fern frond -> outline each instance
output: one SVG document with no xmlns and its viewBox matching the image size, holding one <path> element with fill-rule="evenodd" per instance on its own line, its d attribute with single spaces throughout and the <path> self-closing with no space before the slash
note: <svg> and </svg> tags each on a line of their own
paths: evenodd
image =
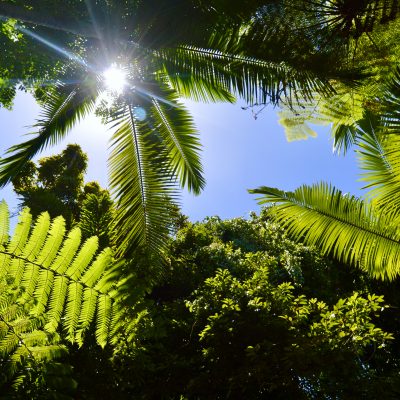
<svg viewBox="0 0 400 400">
<path fill-rule="evenodd" d="M 53 286 L 54 278 L 54 273 L 49 270 L 42 270 L 39 275 L 36 289 L 34 293 L 34 296 L 36 300 L 36 304 L 31 313 L 33 316 L 38 316 L 43 314 L 48 303 L 48 300 Z"/>
<path fill-rule="evenodd" d="M 40 269 L 39 266 L 29 262 L 22 264 L 25 266 L 23 271 L 23 275 L 20 275 L 20 271 L 22 270 L 22 268 L 18 271 L 15 279 L 15 283 L 23 288 L 24 292 L 20 299 L 23 302 L 30 300 L 34 292 L 38 282 Z M 20 280 L 20 276 L 23 278 Z"/>
<path fill-rule="evenodd" d="M 85 288 L 83 295 L 83 299 L 81 307 L 79 319 L 78 324 L 78 328 L 76 332 L 76 340 L 79 346 L 83 344 L 83 337 L 84 333 L 90 326 L 91 320 L 92 322 L 95 314 L 98 296 L 98 292 L 96 290 L 89 288 Z"/>
<path fill-rule="evenodd" d="M 65 230 L 65 222 L 64 218 L 60 216 L 54 219 L 48 233 L 46 241 L 36 261 L 39 264 L 46 268 L 48 268 L 53 261 L 57 254 L 64 238 Z"/>
<path fill-rule="evenodd" d="M 43 212 L 37 219 L 34 225 L 33 231 L 30 234 L 29 240 L 25 246 L 21 256 L 29 261 L 34 261 L 36 257 L 40 251 L 46 239 L 50 226 L 50 216 L 48 212 Z"/>
<path fill-rule="evenodd" d="M 0 254 L 5 255 L 6 265 L 11 264 L 12 268 L 8 268 L 4 276 L 19 290 L 17 297 L 10 299 L 7 290 L 4 296 L 0 296 L 0 330 L 7 350 L 11 347 L 5 340 L 11 328 L 7 321 L 12 321 L 13 332 L 17 334 L 29 328 L 33 330 L 38 318 L 45 318 L 45 329 L 52 334 L 61 325 L 69 340 L 82 342 L 84 331 L 89 328 L 96 318 L 96 311 L 108 315 L 108 309 L 100 306 L 99 296 L 108 307 L 112 307 L 112 291 L 118 276 L 115 268 L 110 268 L 113 258 L 111 248 L 106 248 L 96 257 L 98 246 L 98 237 L 89 238 L 81 247 L 81 234 L 79 228 L 73 229 L 64 241 L 65 225 L 63 218 L 57 218 L 51 223 L 48 213 L 41 214 L 34 225 L 30 235 L 27 225 L 31 220 L 29 212 L 24 209 L 19 225 L 5 250 L 0 250 Z M 104 327 L 98 327 L 102 344 L 107 340 Z M 15 253 L 8 253 L 9 248 L 14 249 Z M 27 314 L 18 314 L 27 309 Z M 11 344 L 12 335 L 8 338 Z"/>
<path fill-rule="evenodd" d="M 46 323 L 45 328 L 48 332 L 55 332 L 57 329 L 60 322 L 64 307 L 68 286 L 69 281 L 67 277 L 63 276 L 57 276 L 54 280 L 53 288 L 52 289 L 50 299 L 49 310 L 47 314 L 47 318 L 48 322 Z"/>
<path fill-rule="evenodd" d="M 81 232 L 79 228 L 74 228 L 69 232 L 67 237 L 63 244 L 63 245 L 57 257 L 51 266 L 51 269 L 59 274 L 64 274 L 67 269 L 75 256 L 80 244 L 81 238 Z"/>
<path fill-rule="evenodd" d="M 7 247 L 7 252 L 17 255 L 21 254 L 24 248 L 29 235 L 31 227 L 32 217 L 30 213 L 28 208 L 24 208 L 19 215 L 18 222 L 15 228 L 14 233 Z"/>
<path fill-rule="evenodd" d="M 65 356 L 68 352 L 66 347 L 61 345 L 48 345 L 46 346 L 37 346 L 29 347 L 29 349 L 33 357 L 40 360 L 53 360 L 59 358 L 65 357 Z"/>
<path fill-rule="evenodd" d="M 90 287 L 94 287 L 107 268 L 111 265 L 112 261 L 112 250 L 109 248 L 107 248 L 101 252 L 93 263 L 90 269 L 87 270 L 80 280 L 85 286 Z"/>
<path fill-rule="evenodd" d="M 16 256 L 20 256 L 22 253 L 28 239 L 29 234 L 31 227 L 32 217 L 29 211 L 30 210 L 26 208 L 22 210 L 19 216 L 18 222 L 13 235 L 9 243 L 6 247 L 6 252 L 2 252 L 2 260 L 1 267 L 2 269 L 0 275 L 5 277 L 11 270 L 11 275 L 15 276 L 17 271 L 21 272 L 20 273 L 19 279 L 21 279 L 24 266 L 24 262 L 19 258 L 11 258 L 9 254 L 13 254 Z"/>
</svg>

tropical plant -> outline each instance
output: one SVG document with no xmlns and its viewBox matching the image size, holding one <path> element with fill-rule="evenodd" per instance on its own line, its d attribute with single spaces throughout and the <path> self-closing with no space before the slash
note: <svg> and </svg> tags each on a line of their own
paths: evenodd
<svg viewBox="0 0 400 400">
<path fill-rule="evenodd" d="M 364 110 L 375 112 L 379 109 L 386 96 L 384 89 L 398 63 L 400 49 L 396 40 L 400 27 L 397 2 L 390 3 L 381 1 L 286 1 L 282 0 L 266 5 L 244 29 L 234 28 L 225 31 L 224 35 L 217 35 L 216 40 L 221 46 L 234 44 L 242 51 L 276 61 L 284 62 L 295 69 L 308 70 L 330 77 L 336 92 L 329 97 L 317 92 L 312 93 L 312 100 L 299 96 L 292 101 L 283 100 L 279 102 L 280 114 L 280 122 L 284 127 L 288 140 L 304 139 L 317 135 L 311 124 L 333 124 L 332 129 L 335 150 L 345 152 L 354 142 L 348 132 L 352 126 L 362 119 Z M 266 104 L 254 104 L 253 111 L 257 116 Z"/>
<path fill-rule="evenodd" d="M 9 237 L 9 218 L 7 206 L 4 201 L 0 205 L 0 280 L 2 291 L 0 302 L 0 357 L 7 377 L 13 375 L 25 359 L 35 362 L 41 359 L 50 359 L 65 354 L 65 346 L 59 344 L 61 338 L 82 345 L 85 334 L 94 323 L 98 345 L 104 346 L 113 334 L 118 316 L 115 306 L 115 296 L 116 274 L 111 251 L 108 247 L 97 255 L 98 241 L 96 237 L 89 238 L 81 247 L 81 233 L 79 228 L 73 228 L 65 238 L 65 220 L 60 216 L 51 221 L 48 213 L 42 213 L 33 225 L 28 208 L 22 211 L 13 235 Z"/>
<path fill-rule="evenodd" d="M 260 203 L 271 203 L 271 217 L 280 222 L 288 229 L 288 233 L 291 237 L 309 244 L 317 245 L 325 254 L 329 254 L 342 261 L 362 268 L 377 278 L 394 280 L 400 273 L 400 239 L 398 226 L 400 206 L 398 195 L 400 187 L 399 152 L 399 136 L 388 129 L 397 125 L 397 120 L 387 117 L 391 114 L 389 108 L 385 106 L 383 116 L 379 118 L 371 113 L 366 113 L 353 129 L 354 138 L 359 146 L 357 153 L 361 167 L 364 171 L 361 178 L 366 184 L 365 188 L 369 189 L 364 200 L 343 193 L 339 190 L 325 183 L 308 186 L 304 185 L 292 193 L 266 187 L 250 190 L 251 193 L 261 194 Z"/>
</svg>

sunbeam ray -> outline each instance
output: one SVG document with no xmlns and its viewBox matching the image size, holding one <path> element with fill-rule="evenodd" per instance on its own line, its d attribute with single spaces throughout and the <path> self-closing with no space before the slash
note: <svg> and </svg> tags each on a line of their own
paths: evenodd
<svg viewBox="0 0 400 400">
<path fill-rule="evenodd" d="M 27 35 L 41 43 L 54 50 L 68 59 L 76 62 L 86 68 L 92 69 L 87 63 L 86 61 L 77 55 L 68 51 L 46 39 L 34 32 L 16 23 L 15 27 L 21 32 Z"/>
<path fill-rule="evenodd" d="M 180 106 L 176 104 L 167 100 L 152 93 L 142 89 L 139 87 L 135 87 L 135 93 L 139 96 L 148 100 L 156 99 L 157 100 L 174 108 L 176 108 Z"/>
</svg>

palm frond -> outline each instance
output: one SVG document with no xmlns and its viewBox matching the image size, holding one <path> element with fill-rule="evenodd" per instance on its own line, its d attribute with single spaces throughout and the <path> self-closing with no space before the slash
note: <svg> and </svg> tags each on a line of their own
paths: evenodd
<svg viewBox="0 0 400 400">
<path fill-rule="evenodd" d="M 358 266 L 367 271 L 374 277 L 392 280 L 397 277 L 400 271 L 399 267 L 400 257 L 400 231 L 391 224 L 390 217 L 382 213 L 377 214 L 371 205 L 351 196 L 344 194 L 340 191 L 326 184 L 322 183 L 311 186 L 303 186 L 290 193 L 267 187 L 262 187 L 249 191 L 255 194 L 261 194 L 260 203 L 271 203 L 270 216 L 287 228 L 288 235 L 294 239 L 310 245 L 316 245 L 323 253 L 332 255 L 343 262 Z"/>
<path fill-rule="evenodd" d="M 395 70 L 392 75 L 388 80 L 385 86 L 384 92 L 381 101 L 381 108 L 382 122 L 385 127 L 389 133 L 393 133 L 398 134 L 400 133 L 400 67 L 398 66 Z"/>
<path fill-rule="evenodd" d="M 199 77 L 195 78 L 190 74 L 184 74 L 178 72 L 174 74 L 169 73 L 165 70 L 158 74 L 167 84 L 173 90 L 181 97 L 190 99 L 195 101 L 207 103 L 212 102 L 225 102 L 234 103 L 236 99 L 229 89 L 223 85 L 212 84 L 208 79 Z"/>
<path fill-rule="evenodd" d="M 224 88 L 233 95 L 237 94 L 246 100 L 249 104 L 271 102 L 276 104 L 285 99 L 291 101 L 300 98 L 312 99 L 313 93 L 317 92 L 326 95 L 332 95 L 334 90 L 328 81 L 322 81 L 311 72 L 307 71 L 298 71 L 281 62 L 270 62 L 245 56 L 227 53 L 217 50 L 187 46 L 183 46 L 175 49 L 161 49 L 153 52 L 153 69 L 163 71 L 172 76 L 190 76 L 193 81 L 206 81 L 210 85 Z"/>
<path fill-rule="evenodd" d="M 146 248 L 158 255 L 165 242 L 169 217 L 166 212 L 167 198 L 174 197 L 175 178 L 168 167 L 163 152 L 159 148 L 159 139 L 154 133 L 155 129 L 150 126 L 146 121 L 141 121 L 135 116 L 132 105 L 127 105 L 121 110 L 116 121 L 117 129 L 113 136 L 111 145 L 112 149 L 109 160 L 110 186 L 112 192 L 118 200 L 115 222 L 116 226 L 116 239 L 120 252 L 130 251 L 138 247 Z"/>
<path fill-rule="evenodd" d="M 69 85 L 60 85 L 48 93 L 43 109 L 42 117 L 34 126 L 37 130 L 35 137 L 25 142 L 12 146 L 7 152 L 8 156 L 0 160 L 0 185 L 3 186 L 11 181 L 11 179 L 19 173 L 26 162 L 33 158 L 38 153 L 49 145 L 53 145 L 60 141 L 77 122 L 94 110 L 95 102 L 97 95 L 97 87 L 92 83 L 88 82 L 86 83 L 78 84 L 71 88 Z"/>
<path fill-rule="evenodd" d="M 203 172 L 199 154 L 201 147 L 199 138 L 191 117 L 184 107 L 180 103 L 173 107 L 164 105 L 156 99 L 153 100 L 152 116 L 157 126 L 157 131 L 162 138 L 162 143 L 166 148 L 166 154 L 169 160 L 172 173 L 180 179 L 180 183 L 182 187 L 186 186 L 196 194 L 199 194 L 205 185 L 205 181 L 202 175 Z"/>
<path fill-rule="evenodd" d="M 380 131 L 379 121 L 371 115 L 362 122 L 365 128 L 363 134 L 358 141 L 359 150 L 357 150 L 360 167 L 365 171 L 362 175 L 361 181 L 368 183 L 364 188 L 369 189 L 367 196 L 374 203 L 375 207 L 384 210 L 387 215 L 391 217 L 393 223 L 399 219 L 400 203 L 399 197 L 400 187 L 400 139 L 399 135 L 393 134 L 385 134 Z"/>
</svg>

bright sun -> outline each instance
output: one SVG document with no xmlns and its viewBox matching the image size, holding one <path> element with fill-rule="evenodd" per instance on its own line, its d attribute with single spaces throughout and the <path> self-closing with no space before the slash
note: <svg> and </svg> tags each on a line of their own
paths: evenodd
<svg viewBox="0 0 400 400">
<path fill-rule="evenodd" d="M 103 76 L 104 80 L 106 86 L 109 91 L 114 92 L 118 94 L 122 93 L 127 82 L 126 79 L 126 73 L 121 69 L 113 65 L 103 72 Z"/>
</svg>

